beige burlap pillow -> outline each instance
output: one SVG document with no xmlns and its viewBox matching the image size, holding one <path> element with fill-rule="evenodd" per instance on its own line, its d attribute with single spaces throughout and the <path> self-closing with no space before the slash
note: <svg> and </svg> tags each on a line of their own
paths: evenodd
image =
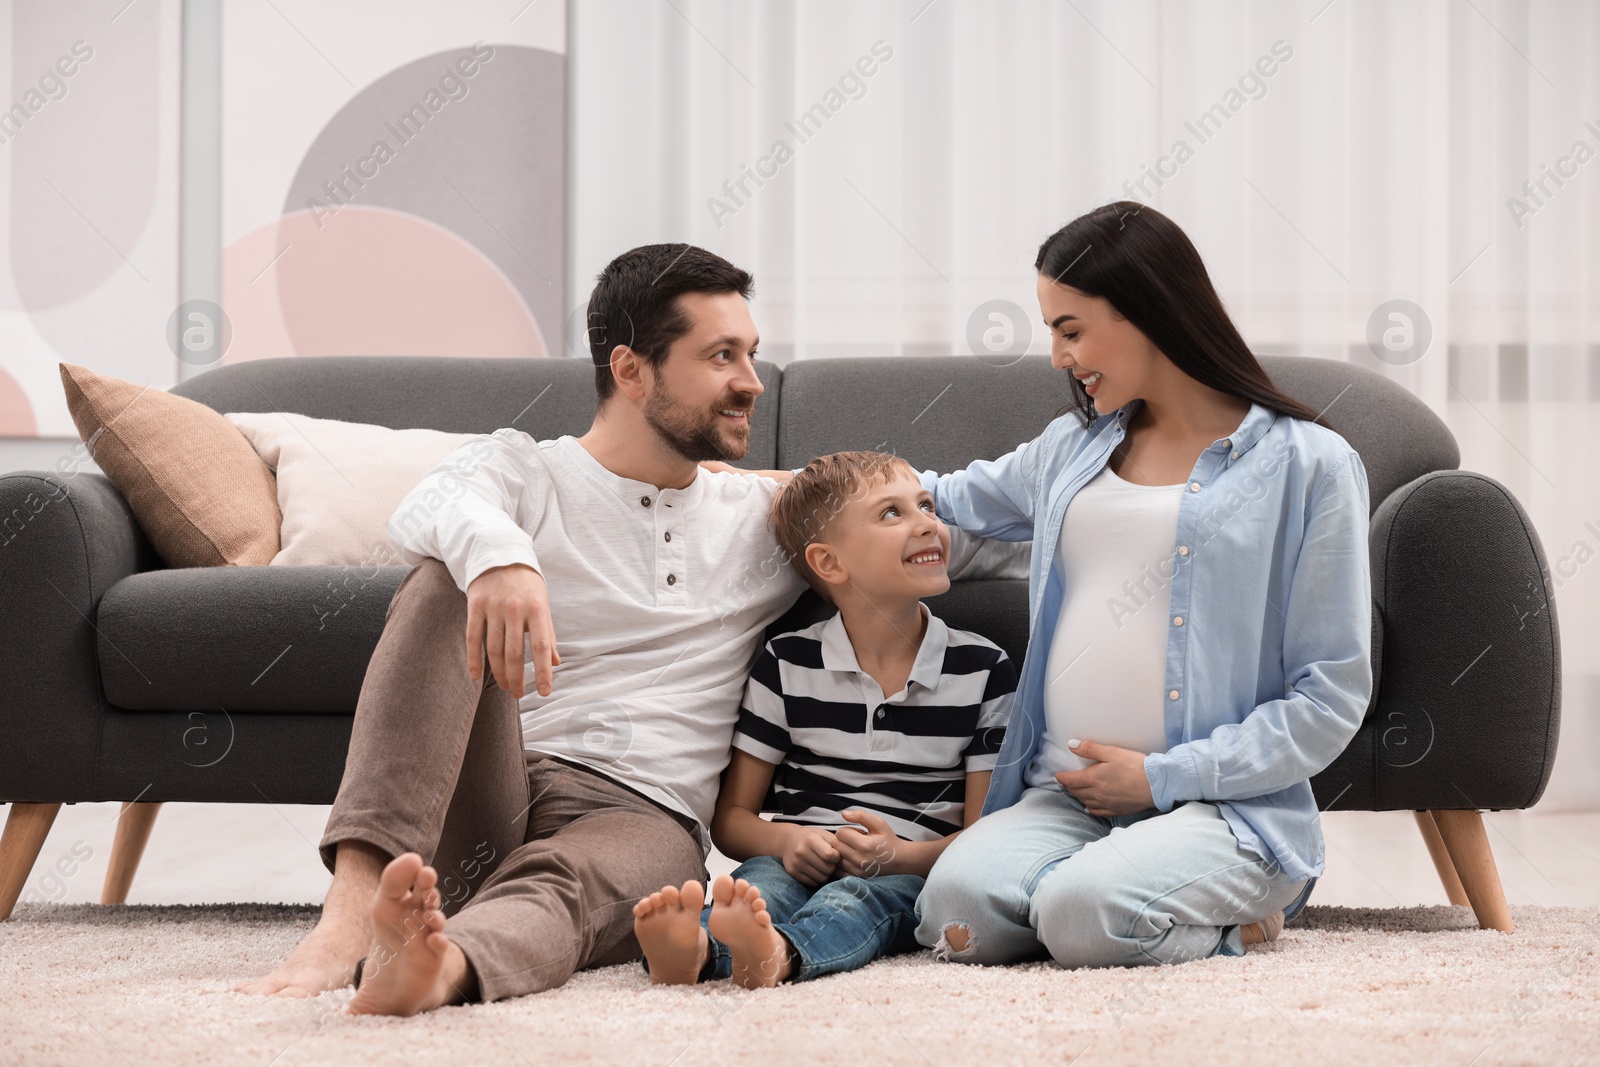
<svg viewBox="0 0 1600 1067">
<path fill-rule="evenodd" d="M 274 565 L 404 565 L 387 532 L 388 522 L 403 499 L 433 467 L 477 435 L 438 431 L 424 428 L 392 429 L 378 425 L 317 418 L 289 412 L 230 413 L 225 416 L 253 446 L 258 455 L 275 472 L 281 523 L 281 551 L 270 561 Z"/>
<path fill-rule="evenodd" d="M 126 501 L 159 555 L 171 567 L 266 565 L 279 552 L 281 519 L 272 472 L 240 431 L 221 414 L 193 400 L 93 372 L 82 366 L 59 364 L 69 412 L 91 456 Z"/>
</svg>

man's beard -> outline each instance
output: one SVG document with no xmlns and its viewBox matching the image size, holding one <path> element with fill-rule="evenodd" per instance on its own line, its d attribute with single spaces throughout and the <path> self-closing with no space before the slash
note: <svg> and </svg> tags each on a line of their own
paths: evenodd
<svg viewBox="0 0 1600 1067">
<path fill-rule="evenodd" d="M 721 423 L 720 409 L 753 411 L 754 397 L 737 393 L 727 394 L 708 409 L 697 409 L 678 400 L 659 381 L 646 402 L 642 412 L 646 421 L 665 444 L 683 458 L 696 463 L 715 460 L 731 461 L 741 459 L 747 454 L 749 445 L 749 415 L 738 432 Z"/>
</svg>

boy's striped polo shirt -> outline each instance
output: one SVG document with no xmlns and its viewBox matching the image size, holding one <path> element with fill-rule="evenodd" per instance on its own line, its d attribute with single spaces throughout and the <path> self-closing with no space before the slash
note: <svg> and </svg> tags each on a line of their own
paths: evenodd
<svg viewBox="0 0 1600 1067">
<path fill-rule="evenodd" d="M 838 813 L 856 807 L 881 815 L 899 837 L 916 841 L 937 839 L 962 829 L 966 773 L 994 768 L 1018 679 L 1014 664 L 998 646 L 976 634 L 949 628 L 922 604 L 926 630 L 905 689 L 886 697 L 870 674 L 861 669 L 841 616 L 769 640 L 756 661 L 742 701 L 732 746 L 776 766 L 766 805 L 777 820 L 833 829 L 852 825 Z"/>
</svg>

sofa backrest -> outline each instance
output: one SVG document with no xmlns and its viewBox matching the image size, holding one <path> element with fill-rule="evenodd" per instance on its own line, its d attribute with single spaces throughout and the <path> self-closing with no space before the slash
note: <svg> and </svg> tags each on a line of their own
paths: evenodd
<svg viewBox="0 0 1600 1067">
<path fill-rule="evenodd" d="M 325 356 L 257 360 L 221 366 L 178 385 L 170 391 L 225 413 L 288 411 L 311 417 L 374 424 L 396 429 L 427 428 L 456 433 L 490 433 L 505 426 L 521 429 L 541 440 L 586 432 L 596 409 L 593 365 L 586 361 L 559 358 L 539 359 L 473 358 L 424 356 Z M 779 367 L 758 360 L 757 373 L 767 390 L 757 400 L 748 455 L 736 465 L 757 470 L 774 467 L 776 453 Z"/>
<path fill-rule="evenodd" d="M 971 356 L 815 359 L 798 361 L 785 367 L 777 448 L 780 467 L 795 468 L 824 453 L 857 449 L 892 451 L 918 468 L 946 472 L 959 469 L 976 460 L 997 458 L 1038 434 L 1071 400 L 1065 374 L 1052 368 L 1047 356 L 988 360 Z"/>
<path fill-rule="evenodd" d="M 1424 403 L 1401 385 L 1374 371 L 1353 364 L 1320 358 L 1281 356 L 1257 356 L 1260 363 L 1279 389 L 1320 413 L 1359 452 L 1368 477 L 1370 511 L 1375 513 L 1379 505 L 1396 489 L 1432 471 L 1458 469 L 1460 457 L 1458 444 L 1447 425 Z"/>
</svg>

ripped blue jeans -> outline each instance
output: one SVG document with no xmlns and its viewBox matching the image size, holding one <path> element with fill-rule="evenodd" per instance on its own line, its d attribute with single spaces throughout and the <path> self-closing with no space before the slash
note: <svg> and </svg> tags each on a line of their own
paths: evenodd
<svg viewBox="0 0 1600 1067">
<path fill-rule="evenodd" d="M 1164 813 L 1155 810 L 1107 818 L 1088 814 L 1078 800 L 1058 787 L 1028 788 L 1016 804 L 984 816 L 963 832 L 937 860 L 916 903 L 916 940 L 942 959 L 989 965 L 1049 957 L 1065 967 L 1177 963 L 1219 954 L 1243 955 L 1240 926 L 1302 904 L 1315 880 L 1291 882 L 1278 865 L 1241 848 L 1216 805 L 1187 801 Z"/>
</svg>

